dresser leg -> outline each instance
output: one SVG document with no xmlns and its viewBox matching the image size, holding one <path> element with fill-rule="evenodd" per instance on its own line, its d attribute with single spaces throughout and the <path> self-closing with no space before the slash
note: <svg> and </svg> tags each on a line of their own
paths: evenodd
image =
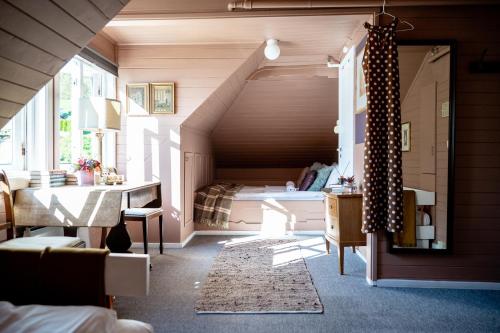
<svg viewBox="0 0 500 333">
<path fill-rule="evenodd" d="M 352 252 L 355 253 L 356 253 L 356 249 L 355 246 L 352 246 Z"/>
<path fill-rule="evenodd" d="M 344 273 L 344 250 L 343 246 L 338 245 L 338 253 L 339 267 L 339 271 L 342 276 Z"/>
<path fill-rule="evenodd" d="M 330 255 L 330 241 L 329 243 L 328 239 L 325 238 L 326 251 L 328 255 L 329 253 Z"/>
</svg>

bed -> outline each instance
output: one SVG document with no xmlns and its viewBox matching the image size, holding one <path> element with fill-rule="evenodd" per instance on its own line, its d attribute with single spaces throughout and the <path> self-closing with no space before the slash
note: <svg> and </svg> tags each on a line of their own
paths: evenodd
<svg viewBox="0 0 500 333">
<path fill-rule="evenodd" d="M 309 231 L 324 231 L 324 197 L 323 192 L 317 191 L 301 191 L 287 192 L 285 186 L 245 186 L 234 196 L 229 219 L 229 231 L 255 231 L 277 233 L 288 231 L 308 232 Z M 196 224 L 195 229 L 199 231 L 208 230 L 216 230 L 216 228 L 212 228 L 205 225 Z"/>
</svg>

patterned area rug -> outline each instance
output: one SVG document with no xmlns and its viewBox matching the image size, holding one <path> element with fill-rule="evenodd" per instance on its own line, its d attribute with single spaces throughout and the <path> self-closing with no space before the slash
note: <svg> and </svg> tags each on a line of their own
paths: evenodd
<svg viewBox="0 0 500 333">
<path fill-rule="evenodd" d="M 201 291 L 201 295 L 195 305 L 195 311 L 200 314 L 205 313 L 323 313 L 323 307 L 301 253 L 299 242 L 293 239 L 267 239 L 243 240 L 227 243 L 216 259 Z"/>
</svg>

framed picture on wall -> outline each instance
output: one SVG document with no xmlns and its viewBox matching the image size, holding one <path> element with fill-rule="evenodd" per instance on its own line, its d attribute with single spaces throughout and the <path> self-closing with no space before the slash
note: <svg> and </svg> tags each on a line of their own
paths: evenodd
<svg viewBox="0 0 500 333">
<path fill-rule="evenodd" d="M 356 86 L 355 84 L 356 104 L 355 113 L 360 113 L 366 110 L 367 106 L 367 102 L 366 87 L 363 69 L 362 64 L 364 53 L 364 48 L 356 55 Z"/>
<path fill-rule="evenodd" d="M 151 83 L 151 114 L 175 114 L 175 90 L 174 83 Z"/>
<path fill-rule="evenodd" d="M 402 142 L 402 151 L 405 152 L 409 152 L 411 149 L 411 131 L 410 122 L 406 122 L 401 125 L 402 130 L 402 134 L 401 138 Z"/>
<path fill-rule="evenodd" d="M 149 105 L 150 101 L 149 94 L 149 83 L 130 83 L 132 84 L 127 84 L 126 89 L 127 111 L 128 115 L 149 115 Z"/>
</svg>

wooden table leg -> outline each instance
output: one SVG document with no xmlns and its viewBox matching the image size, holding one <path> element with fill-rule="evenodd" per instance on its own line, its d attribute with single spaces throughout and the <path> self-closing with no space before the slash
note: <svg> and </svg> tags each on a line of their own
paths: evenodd
<svg viewBox="0 0 500 333">
<path fill-rule="evenodd" d="M 159 234 L 160 242 L 160 254 L 163 254 L 163 217 L 161 214 L 159 217 L 159 230 L 160 236 Z"/>
<path fill-rule="evenodd" d="M 339 267 L 339 271 L 342 276 L 344 273 L 344 248 L 340 244 L 336 247 L 338 248 L 338 253 Z"/>
<path fill-rule="evenodd" d="M 326 250 L 327 254 L 330 254 L 330 244 L 329 240 L 325 238 L 325 240 Z"/>
<path fill-rule="evenodd" d="M 146 254 L 148 254 L 148 219 L 146 218 L 145 217 L 142 221 L 143 234 L 144 252 Z"/>
<path fill-rule="evenodd" d="M 356 253 L 356 247 L 354 246 L 352 246 L 352 252 L 355 253 Z"/>
<path fill-rule="evenodd" d="M 101 233 L 100 248 L 103 249 L 104 249 L 106 245 L 105 243 L 107 235 L 107 227 L 102 227 L 101 229 Z"/>
</svg>

